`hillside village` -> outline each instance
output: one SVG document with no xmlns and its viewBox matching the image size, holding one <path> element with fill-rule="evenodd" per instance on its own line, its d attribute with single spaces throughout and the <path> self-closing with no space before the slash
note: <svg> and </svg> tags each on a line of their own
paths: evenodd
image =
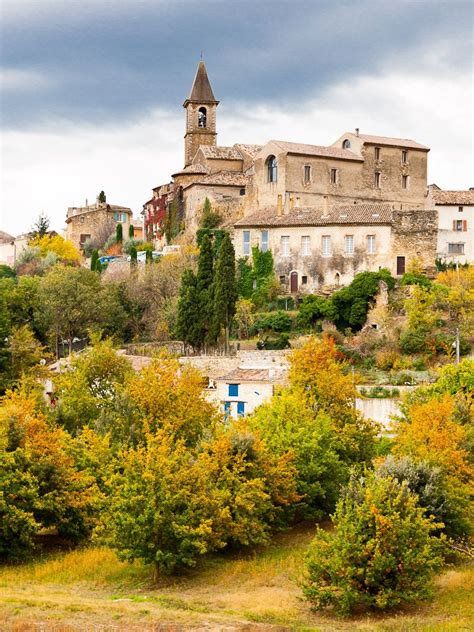
<svg viewBox="0 0 474 632">
<path fill-rule="evenodd" d="M 422 623 L 428 610 L 417 610 L 438 588 L 450 563 L 459 583 L 473 575 L 465 560 L 472 559 L 472 425 L 474 410 L 474 189 L 445 190 L 427 180 L 429 147 L 416 140 L 371 135 L 360 129 L 342 133 L 329 147 L 273 139 L 264 144 L 218 145 L 218 103 L 202 59 L 185 100 L 184 165 L 170 165 L 170 180 L 155 187 L 138 214 L 110 192 L 99 191 L 95 202 L 66 209 L 63 236 L 50 229 L 48 216 L 40 215 L 30 231 L 16 237 L 0 231 L 0 442 L 2 465 L 0 557 L 8 563 L 3 577 L 12 605 L 19 601 L 14 585 L 28 563 L 35 569 L 29 581 L 33 592 L 58 560 L 70 570 L 56 572 L 74 585 L 83 627 L 121 620 L 119 629 L 145 630 L 149 624 L 182 625 L 179 629 L 334 629 L 340 615 L 359 625 L 359 616 L 388 616 L 409 604 L 405 630 Z M 238 608 L 225 570 L 240 564 L 244 607 Z M 468 629 L 469 621 L 452 607 L 446 616 L 456 629 Z M 32 596 L 31 621 L 54 616 Z M 13 627 L 23 615 L 6 602 L 4 619 Z M 75 624 L 65 605 L 54 606 L 58 622 Z M 106 600 L 127 601 L 127 613 L 113 602 L 110 613 L 102 607 Z M 245 575 L 251 560 L 260 567 L 252 579 Z M 54 600 L 62 589 L 61 578 L 51 589 Z"/>
</svg>

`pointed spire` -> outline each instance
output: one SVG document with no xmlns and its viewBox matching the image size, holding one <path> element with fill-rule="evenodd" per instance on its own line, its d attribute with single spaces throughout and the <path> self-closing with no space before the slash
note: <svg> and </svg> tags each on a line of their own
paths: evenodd
<svg viewBox="0 0 474 632">
<path fill-rule="evenodd" d="M 184 104 L 185 108 L 188 102 L 209 103 L 217 104 L 218 102 L 215 98 L 209 81 L 204 61 L 200 60 L 189 97 Z"/>
</svg>

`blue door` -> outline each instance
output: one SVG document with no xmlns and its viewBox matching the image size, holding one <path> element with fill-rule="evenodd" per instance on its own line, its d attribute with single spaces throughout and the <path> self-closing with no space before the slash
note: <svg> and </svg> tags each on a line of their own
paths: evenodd
<svg viewBox="0 0 474 632">
<path fill-rule="evenodd" d="M 244 416 L 245 414 L 245 403 L 243 402 L 237 402 L 237 412 L 238 416 Z"/>
</svg>

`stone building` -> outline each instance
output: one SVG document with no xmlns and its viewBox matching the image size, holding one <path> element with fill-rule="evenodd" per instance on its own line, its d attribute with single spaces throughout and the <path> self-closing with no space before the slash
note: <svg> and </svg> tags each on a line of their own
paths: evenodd
<svg viewBox="0 0 474 632">
<path fill-rule="evenodd" d="M 437 255 L 441 260 L 451 263 L 474 263 L 474 187 L 467 190 L 442 190 L 434 184 L 428 187 L 434 208 L 438 209 L 439 221 L 437 247 Z"/>
<path fill-rule="evenodd" d="M 130 224 L 133 223 L 132 212 L 130 208 L 101 202 L 97 199 L 96 203 L 82 207 L 69 207 L 67 211 L 66 226 L 66 239 L 72 241 L 77 248 L 82 250 L 85 242 L 89 239 L 94 239 L 106 233 L 113 234 L 118 223 L 122 223 L 124 239 L 128 237 Z"/>
<path fill-rule="evenodd" d="M 395 274 L 403 274 L 411 259 L 418 258 L 427 271 L 432 269 L 436 255 L 436 213 L 427 196 L 427 164 L 429 148 L 413 140 L 362 134 L 359 130 L 343 133 L 331 146 L 321 146 L 270 139 L 264 146 L 237 143 L 230 147 L 217 145 L 217 101 L 211 87 L 204 63 L 200 61 L 189 98 L 183 104 L 186 112 L 185 149 L 184 167 L 173 174 L 173 185 L 182 192 L 182 221 L 189 232 L 194 233 L 199 223 L 205 198 L 209 198 L 213 206 L 223 216 L 223 225 L 233 231 L 237 256 L 250 256 L 252 245 L 271 250 L 275 257 L 277 273 L 284 287 L 291 292 L 313 290 L 322 285 L 347 284 L 358 271 L 387 267 Z"/>
</svg>

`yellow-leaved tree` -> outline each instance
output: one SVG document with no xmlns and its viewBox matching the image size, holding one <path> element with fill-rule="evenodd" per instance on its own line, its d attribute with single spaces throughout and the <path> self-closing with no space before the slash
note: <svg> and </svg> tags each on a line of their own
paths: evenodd
<svg viewBox="0 0 474 632">
<path fill-rule="evenodd" d="M 46 257 L 49 252 L 51 252 L 57 255 L 58 259 L 65 262 L 79 262 L 81 259 L 81 255 L 73 243 L 59 235 L 44 235 L 41 237 L 37 237 L 30 241 L 28 245 L 32 247 L 38 247 L 42 257 Z"/>
</svg>

